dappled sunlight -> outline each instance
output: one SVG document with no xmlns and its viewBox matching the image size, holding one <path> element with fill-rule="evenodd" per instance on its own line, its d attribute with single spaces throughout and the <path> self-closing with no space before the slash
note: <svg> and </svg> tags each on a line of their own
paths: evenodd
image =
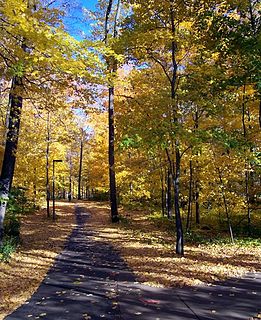
<svg viewBox="0 0 261 320">
<path fill-rule="evenodd" d="M 22 309 L 18 309 L 14 315 L 25 314 L 24 318 L 29 317 L 37 318 L 40 314 L 49 316 L 66 314 L 65 303 L 67 309 L 73 310 L 75 318 L 81 317 L 83 308 L 96 315 L 100 315 L 110 305 L 113 310 L 119 299 L 121 306 L 120 312 L 128 313 L 132 305 L 136 308 L 134 314 L 143 314 L 148 311 L 154 313 L 149 304 L 158 303 L 159 308 L 164 305 L 168 305 L 168 313 L 172 314 L 172 309 L 173 298 L 179 306 L 183 299 L 190 303 L 197 303 L 196 299 L 202 299 L 202 303 L 205 307 L 206 299 L 216 290 L 208 291 L 208 288 L 217 286 L 217 281 L 233 276 L 240 276 L 247 272 L 256 270 L 260 262 L 258 257 L 260 248 L 248 249 L 230 245 L 186 245 L 186 253 L 183 258 L 175 254 L 175 239 L 148 220 L 143 212 L 138 212 L 133 215 L 133 219 L 126 220 L 122 211 L 123 218 L 119 224 L 111 224 L 110 219 L 110 211 L 107 205 L 103 204 L 81 201 L 77 209 L 77 229 L 73 205 L 69 206 L 61 204 L 57 209 L 57 221 L 54 223 L 45 217 L 46 213 L 43 209 L 32 216 L 27 216 L 22 225 L 22 245 L 9 264 L 3 264 L 0 279 L 0 284 L 3 289 L 3 301 L 5 306 L 1 311 L 0 318 L 15 309 L 29 298 L 44 280 L 39 289 Z M 58 260 L 54 263 L 56 257 L 63 247 L 70 233 L 70 239 Z M 226 291 L 216 291 L 217 296 L 227 295 Z M 231 286 L 229 293 L 233 298 L 236 290 Z M 182 289 L 167 289 L 163 287 L 187 287 Z M 199 286 L 207 283 L 211 286 Z M 134 311 L 130 311 L 131 319 Z M 194 297 L 194 291 L 199 292 Z M 251 297 L 251 302 L 256 303 Z"/>
<path fill-rule="evenodd" d="M 258 247 L 249 249 L 241 246 L 229 244 L 196 245 L 186 244 L 184 257 L 177 256 L 175 252 L 175 237 L 157 227 L 147 218 L 146 213 L 139 211 L 127 212 L 121 211 L 121 215 L 127 218 L 127 223 L 112 224 L 110 221 L 110 214 L 108 205 L 88 202 L 83 205 L 92 213 L 91 218 L 86 227 L 96 231 L 95 236 L 95 240 L 111 242 L 116 249 L 120 251 L 123 257 L 129 266 L 134 272 L 140 281 L 155 286 L 182 286 L 186 285 L 191 286 L 206 283 L 212 283 L 218 280 L 223 280 L 230 277 L 239 276 L 251 271 L 260 270 L 261 260 L 261 248 Z"/>
<path fill-rule="evenodd" d="M 74 211 L 74 204 L 63 202 L 57 202 L 56 215 L 57 213 L 57 221 L 54 222 L 46 217 L 46 210 L 42 209 L 32 214 L 24 216 L 21 225 L 21 243 L 18 252 L 14 253 L 9 263 L 0 263 L 0 278 L 1 296 L 0 319 L 26 301 L 36 290 L 50 268 L 53 264 L 55 259 L 63 248 L 66 240 L 76 225 Z"/>
<path fill-rule="evenodd" d="M 121 272 L 124 279 L 128 278 L 124 271 L 126 266 L 129 274 L 134 273 L 133 281 L 137 284 L 141 282 L 152 287 L 188 287 L 206 284 L 213 284 L 220 280 L 235 276 L 238 277 L 248 272 L 260 269 L 261 255 L 260 248 L 256 247 L 247 248 L 229 244 L 195 245 L 186 244 L 184 257 L 175 254 L 175 237 L 158 227 L 146 217 L 146 213 L 140 211 L 121 213 L 123 218 L 119 224 L 111 224 L 110 219 L 110 209 L 106 203 L 99 203 L 79 201 L 78 206 L 86 208 L 85 214 L 77 218 L 77 224 L 81 223 L 83 229 L 73 229 L 76 225 L 74 210 L 74 204 L 62 203 L 57 203 L 57 221 L 53 222 L 47 219 L 45 210 L 41 210 L 35 214 L 26 216 L 22 224 L 22 243 L 18 252 L 14 254 L 9 264 L 1 264 L 0 279 L 1 292 L 4 307 L 0 310 L 0 319 L 9 312 L 13 310 L 27 300 L 36 290 L 45 277 L 47 272 L 64 245 L 66 240 L 73 230 L 78 230 L 78 237 L 63 255 L 61 262 L 64 268 L 72 268 L 72 272 L 67 270 L 71 274 L 62 273 L 61 278 L 66 284 L 81 287 L 85 280 L 87 285 L 91 285 L 89 280 L 85 279 L 86 272 L 91 274 L 91 280 L 94 265 L 107 281 L 102 280 L 99 284 L 106 284 L 112 277 L 116 276 Z M 102 255 L 108 255 L 106 261 L 111 260 L 111 255 L 120 253 L 123 260 L 106 263 L 102 262 L 100 249 L 103 248 Z M 81 268 L 80 276 L 75 274 L 74 280 L 74 266 Z M 85 261 L 86 256 L 86 245 L 89 256 L 87 265 Z M 61 281 L 55 276 L 53 282 Z M 94 290 L 99 288 L 95 282 Z M 71 275 L 73 279 L 69 281 Z M 199 287 L 190 289 L 195 290 Z M 110 245 L 114 247 L 114 251 Z"/>
</svg>

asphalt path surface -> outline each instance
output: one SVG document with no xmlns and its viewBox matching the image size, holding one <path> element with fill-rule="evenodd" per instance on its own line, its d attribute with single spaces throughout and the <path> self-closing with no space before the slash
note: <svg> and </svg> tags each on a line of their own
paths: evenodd
<svg viewBox="0 0 261 320">
<path fill-rule="evenodd" d="M 84 227 L 88 220 L 89 214 L 85 208 L 76 207 L 77 224 L 66 244 L 65 248 L 57 258 L 54 265 L 49 271 L 45 279 L 41 284 L 35 294 L 23 305 L 6 318 L 6 320 L 31 319 L 60 320 L 96 320 L 100 319 L 111 320 L 187 320 L 191 319 L 204 320 L 248 320 L 257 315 L 261 310 L 261 273 L 252 273 L 240 279 L 233 279 L 210 285 L 187 288 L 157 288 L 144 285 L 137 282 L 134 275 L 116 250 L 109 244 L 95 240 L 95 233 Z"/>
</svg>

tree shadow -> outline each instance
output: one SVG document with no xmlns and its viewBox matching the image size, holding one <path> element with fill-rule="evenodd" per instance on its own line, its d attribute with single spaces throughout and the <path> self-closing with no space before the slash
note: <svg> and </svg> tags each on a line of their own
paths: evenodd
<svg viewBox="0 0 261 320">
<path fill-rule="evenodd" d="M 42 284 L 28 302 L 6 318 L 8 320 L 34 318 L 73 320 L 84 319 L 131 320 L 135 319 L 150 320 L 156 319 L 173 320 L 199 319 L 204 320 L 218 319 L 243 320 L 259 312 L 261 292 L 261 276 L 252 274 L 242 279 L 230 279 L 224 282 L 213 282 L 212 285 L 208 285 L 180 288 L 158 288 L 138 283 L 137 279 L 125 260 L 121 256 L 108 241 L 104 241 L 109 233 L 108 229 L 104 235 L 98 227 L 95 231 L 90 229 L 89 221 L 90 216 L 86 208 L 78 207 L 76 211 L 77 217 L 77 224 L 67 241 L 63 251 L 57 258 Z M 146 248 L 146 262 L 143 267 L 146 272 L 160 272 L 163 277 L 171 274 L 172 264 L 167 271 L 157 259 L 173 259 L 172 252 L 162 250 L 158 252 L 148 244 Z M 176 272 L 178 276 L 193 276 L 192 271 L 188 271 L 189 261 L 197 262 L 195 248 L 191 248 L 187 258 L 176 258 Z M 129 254 L 136 257 L 139 262 L 144 251 L 140 248 L 130 248 Z M 206 254 L 199 263 L 208 262 L 215 264 L 216 260 Z M 205 280 L 205 274 L 201 269 L 196 276 Z M 125 246 L 130 246 L 130 242 L 126 242 Z M 208 276 L 212 272 L 204 271 Z M 143 240 L 140 245 L 144 245 Z"/>
</svg>

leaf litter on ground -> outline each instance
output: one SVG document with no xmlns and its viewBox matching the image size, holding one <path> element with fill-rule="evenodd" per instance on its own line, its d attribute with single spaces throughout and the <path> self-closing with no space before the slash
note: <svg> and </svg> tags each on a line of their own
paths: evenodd
<svg viewBox="0 0 261 320">
<path fill-rule="evenodd" d="M 74 211 L 74 204 L 65 203 L 61 202 L 57 202 L 56 214 L 58 219 L 54 222 L 50 219 L 46 219 L 46 209 L 42 209 L 32 214 L 27 215 L 23 217 L 21 225 L 21 244 L 16 252 L 12 254 L 12 257 L 9 263 L 0 262 L 0 286 L 1 290 L 0 294 L 1 298 L 0 311 L 0 320 L 13 311 L 27 300 L 35 292 L 46 275 L 49 269 L 53 264 L 57 255 L 60 253 L 68 236 L 76 225 Z"/>
<path fill-rule="evenodd" d="M 115 249 L 119 251 L 122 256 L 139 281 L 153 286 L 162 287 L 178 287 L 199 285 L 204 283 L 208 284 L 231 277 L 239 277 L 247 273 L 260 270 L 261 262 L 261 247 L 254 245 L 250 247 L 241 245 L 237 243 L 233 245 L 228 243 L 198 244 L 185 243 L 185 256 L 183 258 L 175 254 L 175 236 L 173 232 L 169 232 L 165 229 L 158 226 L 150 219 L 150 214 L 142 210 L 130 211 L 121 210 L 122 223 L 114 224 L 110 223 L 110 214 L 109 207 L 104 203 L 89 202 L 85 204 L 86 208 L 92 213 L 87 227 L 95 230 L 97 240 L 106 241 L 113 245 Z"/>
<path fill-rule="evenodd" d="M 260 271 L 261 259 L 261 246 L 244 246 L 218 243 L 210 244 L 185 244 L 185 257 L 177 256 L 175 252 L 175 238 L 173 234 L 154 224 L 145 211 L 135 211 L 127 212 L 122 210 L 121 214 L 124 218 L 122 223 L 116 224 L 111 224 L 109 207 L 106 203 L 88 202 L 81 202 L 80 206 L 85 206 L 91 214 L 85 227 L 95 232 L 95 238 L 100 241 L 104 241 L 111 244 L 121 255 L 129 267 L 137 277 L 137 281 L 157 287 L 193 286 L 205 283 L 210 284 L 217 280 L 223 280 L 230 277 L 239 277 L 248 272 Z M 23 303 L 35 292 L 54 262 L 56 257 L 61 251 L 67 238 L 75 226 L 74 204 L 62 203 L 57 203 L 57 222 L 53 223 L 46 218 L 46 210 L 41 210 L 32 215 L 25 216 L 22 222 L 21 232 L 22 242 L 19 251 L 13 254 L 10 263 L 0 263 L 0 279 L 1 295 L 0 320 L 10 313 Z M 75 280 L 80 282 L 81 278 Z M 89 315 L 85 314 L 87 320 Z M 155 301 L 148 301 L 149 304 Z M 128 219 L 128 223 L 123 222 Z"/>
</svg>

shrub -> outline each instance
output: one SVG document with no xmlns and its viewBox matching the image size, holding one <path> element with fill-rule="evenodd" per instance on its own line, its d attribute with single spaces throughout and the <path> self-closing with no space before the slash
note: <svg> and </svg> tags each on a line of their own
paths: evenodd
<svg viewBox="0 0 261 320">
<path fill-rule="evenodd" d="M 12 253 L 15 252 L 17 246 L 17 242 L 15 238 L 10 237 L 6 237 L 3 242 L 1 247 L 0 248 L 0 261 L 7 262 L 10 260 L 11 256 Z"/>
<path fill-rule="evenodd" d="M 7 207 L 7 212 L 10 213 L 21 214 L 29 212 L 35 209 L 35 207 L 33 203 L 26 197 L 25 192 L 26 194 L 26 189 L 21 187 L 13 187 L 10 193 L 9 194 L 9 199 Z"/>
<path fill-rule="evenodd" d="M 17 243 L 19 241 L 20 227 L 20 219 L 18 215 L 14 213 L 7 213 L 4 223 L 4 230 L 5 236 L 17 239 Z"/>
</svg>

